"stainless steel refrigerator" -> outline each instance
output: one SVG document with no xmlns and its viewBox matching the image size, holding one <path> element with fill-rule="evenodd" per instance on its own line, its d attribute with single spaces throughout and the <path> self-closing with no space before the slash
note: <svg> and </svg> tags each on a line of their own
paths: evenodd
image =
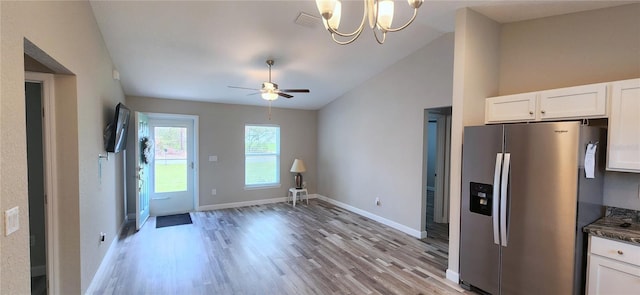
<svg viewBox="0 0 640 295">
<path fill-rule="evenodd" d="M 552 122 L 544 123 L 493 125 L 468 127 L 464 128 L 462 183 L 460 256 L 460 276 L 463 286 L 470 286 L 492 294 L 583 294 L 586 257 L 586 240 L 581 228 L 602 216 L 603 154 L 606 143 L 606 129 L 584 126 L 579 122 Z M 597 145 L 595 159 L 594 178 L 585 178 L 584 157 L 589 143 Z"/>
</svg>

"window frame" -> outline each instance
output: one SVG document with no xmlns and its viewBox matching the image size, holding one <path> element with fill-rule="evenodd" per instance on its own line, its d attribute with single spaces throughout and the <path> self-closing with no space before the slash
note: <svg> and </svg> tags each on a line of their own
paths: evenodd
<svg viewBox="0 0 640 295">
<path fill-rule="evenodd" d="M 243 138 L 244 140 L 243 144 L 244 150 L 244 186 L 245 190 L 263 189 L 270 188 L 274 188 L 281 187 L 281 175 L 280 171 L 281 165 L 280 161 L 281 157 L 281 126 L 274 124 L 245 124 L 244 134 Z M 276 181 L 271 183 L 247 184 L 247 159 L 251 157 L 260 157 L 263 156 L 275 156 L 276 160 L 276 167 L 275 169 Z M 248 153 L 246 148 L 247 138 L 247 129 L 252 127 L 264 127 L 277 128 L 276 139 L 276 149 L 275 153 Z"/>
</svg>

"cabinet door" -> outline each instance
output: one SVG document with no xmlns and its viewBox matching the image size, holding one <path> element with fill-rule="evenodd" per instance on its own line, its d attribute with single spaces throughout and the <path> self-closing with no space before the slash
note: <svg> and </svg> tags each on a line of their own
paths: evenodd
<svg viewBox="0 0 640 295">
<path fill-rule="evenodd" d="M 611 110 L 609 119 L 607 165 L 607 170 L 617 171 L 636 172 L 640 173 L 640 79 L 632 79 L 613 83 L 611 106 Z"/>
<path fill-rule="evenodd" d="M 602 118 L 606 117 L 606 84 L 593 84 L 587 85 L 549 90 L 540 92 L 540 97 L 539 118 L 542 120 L 552 120 L 572 118 Z"/>
<path fill-rule="evenodd" d="M 640 288 L 640 267 L 606 258 L 597 255 L 589 254 L 589 264 L 587 284 L 587 295 L 608 294 L 636 294 Z"/>
<path fill-rule="evenodd" d="M 535 120 L 536 99 L 537 93 L 525 93 L 521 94 L 487 98 L 485 104 L 485 123 L 516 122 L 530 121 Z"/>
</svg>

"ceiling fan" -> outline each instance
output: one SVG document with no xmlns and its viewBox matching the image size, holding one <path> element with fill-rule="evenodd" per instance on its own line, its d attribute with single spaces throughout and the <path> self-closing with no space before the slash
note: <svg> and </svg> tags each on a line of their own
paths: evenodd
<svg viewBox="0 0 640 295">
<path fill-rule="evenodd" d="M 255 90 L 259 92 L 248 94 L 250 95 L 261 94 L 262 98 L 268 101 L 272 101 L 276 100 L 280 96 L 289 99 L 293 97 L 293 96 L 287 93 L 308 93 L 311 91 L 308 89 L 279 89 L 277 84 L 273 83 L 271 80 L 271 68 L 274 64 L 274 60 L 270 59 L 266 61 L 269 68 L 269 78 L 268 82 L 263 82 L 261 89 L 232 86 L 227 87 L 232 88 L 250 90 Z"/>
</svg>

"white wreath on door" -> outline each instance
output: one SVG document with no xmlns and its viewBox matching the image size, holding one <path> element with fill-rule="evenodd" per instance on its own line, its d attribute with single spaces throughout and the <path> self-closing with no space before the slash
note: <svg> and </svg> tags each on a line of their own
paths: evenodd
<svg viewBox="0 0 640 295">
<path fill-rule="evenodd" d="M 144 136 L 141 140 L 141 159 L 144 164 L 148 164 L 153 160 L 154 152 L 154 145 L 153 141 L 149 138 Z"/>
</svg>

